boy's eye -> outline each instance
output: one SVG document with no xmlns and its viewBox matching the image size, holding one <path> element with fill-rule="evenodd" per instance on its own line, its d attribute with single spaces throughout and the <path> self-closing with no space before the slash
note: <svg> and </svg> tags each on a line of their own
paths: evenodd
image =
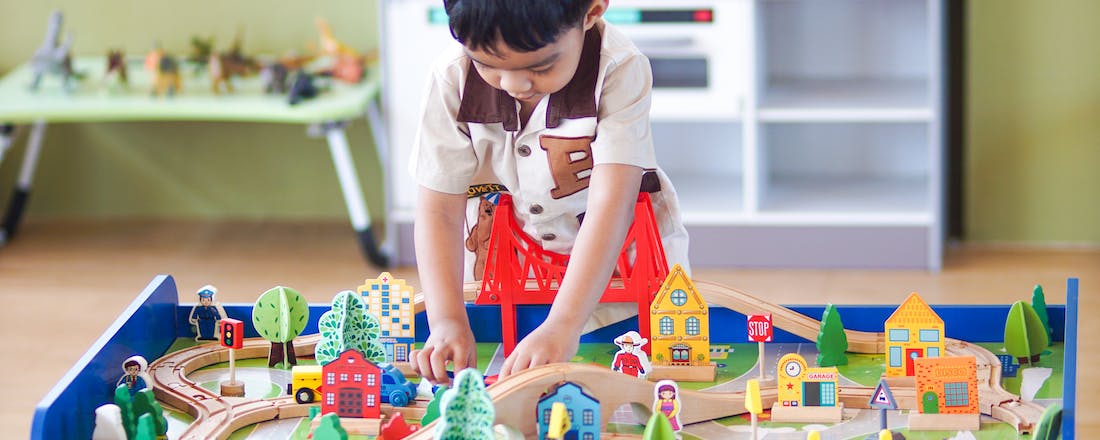
<svg viewBox="0 0 1100 440">
<path fill-rule="evenodd" d="M 552 69 L 552 67 L 545 67 L 547 68 L 533 69 L 532 68 L 531 72 L 536 75 L 544 75 L 549 73 Z"/>
</svg>

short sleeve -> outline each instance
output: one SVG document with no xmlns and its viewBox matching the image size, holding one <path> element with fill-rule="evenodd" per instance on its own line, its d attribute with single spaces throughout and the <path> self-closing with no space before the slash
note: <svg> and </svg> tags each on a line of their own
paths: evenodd
<svg viewBox="0 0 1100 440">
<path fill-rule="evenodd" d="M 633 165 L 643 168 L 655 168 L 656 162 L 649 119 L 651 100 L 652 76 L 648 59 L 639 53 L 622 60 L 620 63 L 608 67 L 602 86 L 597 115 L 596 137 L 592 144 L 593 158 L 594 164 L 611 163 Z"/>
<path fill-rule="evenodd" d="M 422 108 L 422 113 L 409 164 L 409 171 L 418 184 L 432 190 L 453 194 L 465 193 L 478 168 L 479 160 L 473 148 L 467 125 L 458 121 L 456 117 L 461 101 L 458 79 L 449 77 L 446 69 L 433 69 Z"/>
</svg>

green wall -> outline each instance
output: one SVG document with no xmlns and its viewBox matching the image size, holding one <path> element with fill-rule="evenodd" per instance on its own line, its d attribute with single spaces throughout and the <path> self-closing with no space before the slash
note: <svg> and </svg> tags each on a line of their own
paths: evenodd
<svg viewBox="0 0 1100 440">
<path fill-rule="evenodd" d="M 307 138 L 304 126 L 265 124 L 202 123 L 157 123 L 56 124 L 49 126 L 28 212 L 28 218 L 82 218 L 137 217 L 346 219 L 346 210 L 324 138 Z M 142 56 L 157 40 L 169 53 L 186 54 L 191 35 L 214 36 L 219 45 L 229 45 L 239 28 L 243 30 L 245 51 L 258 54 L 281 54 L 292 48 L 304 53 L 318 44 L 314 18 L 326 17 L 338 39 L 360 50 L 377 47 L 377 1 L 367 0 L 279 1 L 249 0 L 183 2 L 156 0 L 37 1 L 3 0 L 0 6 L 0 72 L 6 72 L 29 59 L 43 39 L 48 14 L 56 8 L 66 13 L 63 29 L 73 33 L 75 55 L 101 55 L 114 46 L 124 48 L 129 56 Z M 368 125 L 360 118 L 348 128 L 349 141 L 373 216 L 381 217 L 381 181 Z M 4 207 L 22 159 L 26 130 L 0 166 L 0 205 Z"/>
<path fill-rule="evenodd" d="M 974 241 L 1040 243 L 1058 242 L 1100 244 L 1100 58 L 1097 46 L 1100 36 L 1100 2 L 1089 0 L 970 0 L 968 14 L 968 92 L 965 209 L 966 237 Z"/>
</svg>

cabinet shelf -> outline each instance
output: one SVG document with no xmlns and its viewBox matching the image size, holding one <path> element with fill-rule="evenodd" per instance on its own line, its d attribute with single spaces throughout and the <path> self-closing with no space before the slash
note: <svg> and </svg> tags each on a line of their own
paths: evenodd
<svg viewBox="0 0 1100 440">
<path fill-rule="evenodd" d="M 868 78 L 834 79 L 804 78 L 775 78 L 770 81 L 763 95 L 759 112 L 759 119 L 764 122 L 822 122 L 835 121 L 858 122 L 929 122 L 935 115 L 931 104 L 928 81 L 920 78 L 898 79 Z"/>
</svg>

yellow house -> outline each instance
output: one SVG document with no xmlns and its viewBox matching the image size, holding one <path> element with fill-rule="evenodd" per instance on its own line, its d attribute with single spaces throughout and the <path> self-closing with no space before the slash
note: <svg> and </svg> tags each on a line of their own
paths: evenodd
<svg viewBox="0 0 1100 440">
<path fill-rule="evenodd" d="M 839 374 L 836 367 L 810 368 L 803 357 L 796 353 L 789 353 L 780 358 L 777 367 L 777 397 L 776 406 L 791 407 L 830 407 L 837 406 L 839 402 L 839 391 L 838 386 Z"/>
<path fill-rule="evenodd" d="M 358 290 L 367 304 L 367 311 L 378 318 L 380 325 L 380 331 L 379 340 L 382 344 L 386 354 L 386 362 L 406 362 L 413 347 L 415 331 L 414 290 L 412 286 L 408 286 L 404 279 L 395 279 L 389 272 L 384 272 L 375 279 L 367 279 L 363 285 L 359 286 Z"/>
<path fill-rule="evenodd" d="M 925 357 L 931 358 L 944 356 L 944 322 L 916 293 L 911 293 L 908 297 L 885 322 L 886 343 L 886 376 L 914 376 L 914 359 Z"/>
<path fill-rule="evenodd" d="M 710 362 L 709 321 L 709 310 L 706 303 L 680 265 L 675 265 L 662 285 L 650 307 L 650 326 L 652 361 L 653 365 L 694 366 L 708 366 Z"/>
</svg>

